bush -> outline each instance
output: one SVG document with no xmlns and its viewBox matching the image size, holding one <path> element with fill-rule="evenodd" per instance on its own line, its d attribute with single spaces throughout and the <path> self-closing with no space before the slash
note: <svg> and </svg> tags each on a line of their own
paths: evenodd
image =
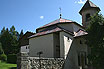
<svg viewBox="0 0 104 69">
<path fill-rule="evenodd" d="M 8 63 L 12 63 L 15 64 L 17 60 L 16 54 L 11 54 L 7 55 L 7 61 Z"/>
<path fill-rule="evenodd" d="M 7 56 L 5 54 L 1 54 L 3 55 L 0 55 L 0 60 L 5 61 L 7 61 Z"/>
</svg>

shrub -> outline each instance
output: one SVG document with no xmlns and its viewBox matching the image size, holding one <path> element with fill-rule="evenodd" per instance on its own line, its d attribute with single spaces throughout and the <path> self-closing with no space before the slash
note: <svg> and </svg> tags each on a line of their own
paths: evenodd
<svg viewBox="0 0 104 69">
<path fill-rule="evenodd" d="M 15 64 L 17 60 L 16 54 L 11 54 L 7 55 L 7 61 L 8 63 L 12 63 Z"/>
<path fill-rule="evenodd" d="M 7 56 L 5 54 L 1 54 L 3 55 L 0 55 L 0 60 L 5 61 L 7 61 Z"/>
</svg>

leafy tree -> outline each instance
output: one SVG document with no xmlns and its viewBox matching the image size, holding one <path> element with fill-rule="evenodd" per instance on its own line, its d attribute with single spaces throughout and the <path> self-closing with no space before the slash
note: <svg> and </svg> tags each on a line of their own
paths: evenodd
<svg viewBox="0 0 104 69">
<path fill-rule="evenodd" d="M 91 50 L 91 52 L 88 57 L 89 57 L 89 62 L 91 65 L 97 69 L 103 69 L 104 67 L 104 54 L 103 56 L 104 52 L 104 16 L 103 18 L 102 14 L 97 14 L 99 13 L 95 14 L 95 15 L 91 17 L 90 24 L 87 29 L 88 35 L 86 36 L 87 44 L 90 48 Z"/>
</svg>

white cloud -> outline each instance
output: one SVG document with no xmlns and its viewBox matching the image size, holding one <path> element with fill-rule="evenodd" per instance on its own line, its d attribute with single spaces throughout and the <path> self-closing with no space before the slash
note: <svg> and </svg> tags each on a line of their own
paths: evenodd
<svg viewBox="0 0 104 69">
<path fill-rule="evenodd" d="M 40 19 L 44 19 L 44 16 L 40 16 Z"/>
<path fill-rule="evenodd" d="M 76 0 L 75 3 L 82 4 L 83 4 L 88 0 L 81 0 L 79 1 L 77 2 Z"/>
</svg>

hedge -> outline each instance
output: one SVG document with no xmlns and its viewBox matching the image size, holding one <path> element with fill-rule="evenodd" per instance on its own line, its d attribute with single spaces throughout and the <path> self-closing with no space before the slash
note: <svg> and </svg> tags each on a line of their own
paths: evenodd
<svg viewBox="0 0 104 69">
<path fill-rule="evenodd" d="M 17 58 L 16 54 L 10 54 L 8 55 L 7 56 L 7 62 L 10 63 L 16 64 Z"/>
</svg>

